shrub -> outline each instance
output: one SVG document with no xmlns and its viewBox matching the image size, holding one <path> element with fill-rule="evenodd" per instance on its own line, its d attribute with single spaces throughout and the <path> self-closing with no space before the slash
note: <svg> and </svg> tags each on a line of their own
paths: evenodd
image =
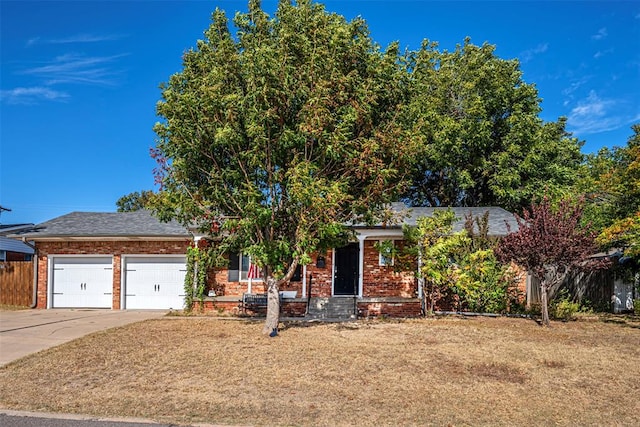
<svg viewBox="0 0 640 427">
<path fill-rule="evenodd" d="M 576 314 L 580 309 L 580 304 L 576 302 L 571 301 L 567 291 L 563 290 L 559 295 L 551 304 L 551 309 L 550 311 L 552 316 L 557 319 L 566 321 L 574 319 Z"/>
<path fill-rule="evenodd" d="M 461 271 L 453 291 L 458 295 L 460 302 L 466 309 L 477 312 L 503 313 L 508 309 L 511 298 L 510 286 L 512 282 L 506 268 L 497 261 L 492 250 L 479 250 L 470 254 L 461 261 Z"/>
</svg>

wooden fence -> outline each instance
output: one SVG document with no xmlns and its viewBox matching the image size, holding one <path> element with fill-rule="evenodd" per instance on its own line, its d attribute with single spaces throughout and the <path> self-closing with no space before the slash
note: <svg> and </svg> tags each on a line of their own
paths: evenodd
<svg viewBox="0 0 640 427">
<path fill-rule="evenodd" d="M 6 305 L 25 306 L 29 306 L 32 302 L 34 272 L 33 261 L 10 261 L 8 262 L 0 262 L 0 304 Z"/>
<path fill-rule="evenodd" d="M 615 292 L 615 288 L 614 283 L 617 276 L 615 269 L 609 269 L 600 271 L 576 273 L 568 276 L 560 286 L 551 292 L 557 297 L 561 291 L 565 290 L 572 301 L 587 305 L 599 311 L 612 311 L 614 308 L 612 304 L 612 297 Z M 532 305 L 540 304 L 541 297 L 540 284 L 539 279 L 529 275 L 527 289 L 527 301 L 528 305 Z"/>
</svg>

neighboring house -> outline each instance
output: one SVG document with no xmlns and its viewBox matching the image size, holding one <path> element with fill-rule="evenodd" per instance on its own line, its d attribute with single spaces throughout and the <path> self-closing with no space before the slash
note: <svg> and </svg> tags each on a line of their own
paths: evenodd
<svg viewBox="0 0 640 427">
<path fill-rule="evenodd" d="M 35 242 L 38 262 L 38 308 L 44 308 L 181 309 L 184 301 L 185 252 L 194 235 L 176 222 L 162 223 L 146 211 L 118 213 L 92 213 L 74 212 L 37 225 L 33 230 L 11 236 Z M 421 315 L 421 290 L 413 272 L 396 272 L 393 267 L 393 260 L 380 254 L 375 245 L 377 241 L 392 240 L 401 246 L 403 237 L 402 224 L 415 225 L 418 218 L 447 208 L 406 208 L 399 204 L 393 204 L 398 220 L 394 225 L 354 226 L 356 240 L 341 248 L 314 255 L 312 264 L 301 266 L 293 280 L 282 289 L 285 293 L 282 308 L 284 315 L 301 316 L 308 311 L 339 303 L 361 316 L 383 315 L 402 317 L 412 317 Z M 241 254 L 230 254 L 228 266 L 210 273 L 210 286 L 215 296 L 205 298 L 204 309 L 237 312 L 243 293 L 265 292 L 263 281 L 250 270 L 250 258 Z M 476 208 L 452 208 L 458 220 L 453 231 L 462 230 L 466 213 L 478 218 L 489 210 L 489 236 L 507 235 L 507 222 L 515 229 L 517 225 L 514 216 L 500 207 Z"/>
<path fill-rule="evenodd" d="M 29 261 L 32 259 L 34 252 L 34 248 L 27 243 L 8 238 L 5 236 L 32 228 L 34 224 L 0 224 L 0 262 L 9 261 Z"/>
</svg>

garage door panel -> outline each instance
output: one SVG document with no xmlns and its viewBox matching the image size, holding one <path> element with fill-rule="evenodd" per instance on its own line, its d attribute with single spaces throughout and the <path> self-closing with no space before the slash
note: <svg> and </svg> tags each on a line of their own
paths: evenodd
<svg viewBox="0 0 640 427">
<path fill-rule="evenodd" d="M 181 309 L 184 305 L 184 280 L 186 272 L 186 261 L 184 255 L 175 257 L 133 257 L 126 260 L 125 279 L 126 292 L 125 297 L 125 308 L 134 309 Z"/>
<path fill-rule="evenodd" d="M 111 257 L 63 257 L 65 258 L 53 258 L 52 307 L 57 308 L 112 308 L 113 271 Z"/>
</svg>

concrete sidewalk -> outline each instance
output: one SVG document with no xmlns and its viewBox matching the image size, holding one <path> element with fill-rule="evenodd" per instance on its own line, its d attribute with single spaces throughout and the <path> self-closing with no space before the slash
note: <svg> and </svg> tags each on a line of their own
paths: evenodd
<svg viewBox="0 0 640 427">
<path fill-rule="evenodd" d="M 141 310 L 70 309 L 53 309 L 45 310 L 35 309 L 33 310 L 7 311 L 0 311 L 0 366 L 30 354 L 67 342 L 91 333 L 140 321 L 163 317 L 167 311 Z"/>
</svg>

